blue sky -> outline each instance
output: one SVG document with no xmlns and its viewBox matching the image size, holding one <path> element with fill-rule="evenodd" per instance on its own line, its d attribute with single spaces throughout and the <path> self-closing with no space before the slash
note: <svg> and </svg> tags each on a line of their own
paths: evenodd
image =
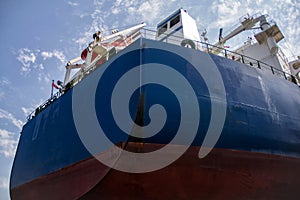
<svg viewBox="0 0 300 200">
<path fill-rule="evenodd" d="M 205 0 L 201 1 L 195 0 L 188 1 L 180 0 L 150 0 L 146 1 L 136 0 L 114 0 L 110 1 L 90 0 L 54 0 L 50 1 L 34 0 L 21 1 L 17 0 L 2 0 L 0 4 L 0 16 L 1 36 L 0 57 L 2 62 L 0 76 L 0 199 L 9 199 L 8 194 L 9 177 L 12 164 L 21 129 L 26 120 L 26 116 L 40 104 L 49 98 L 51 89 L 51 80 L 63 80 L 67 61 L 77 57 L 92 39 L 92 34 L 100 29 L 104 34 L 115 28 L 128 27 L 145 21 L 148 28 L 153 28 L 160 20 L 180 7 L 187 9 L 191 16 L 195 17 L 200 32 L 207 28 L 209 40 L 213 43 L 217 41 L 219 28 L 223 27 L 225 33 L 233 29 L 239 22 L 239 18 L 248 13 L 252 15 L 257 13 L 268 14 L 280 26 L 285 38 L 280 44 L 287 57 L 300 55 L 300 36 L 299 32 L 300 22 L 300 0 L 247 0 L 243 1 L 233 0 Z M 227 45 L 233 47 L 247 38 L 240 38 L 235 41 L 229 41 Z"/>
</svg>

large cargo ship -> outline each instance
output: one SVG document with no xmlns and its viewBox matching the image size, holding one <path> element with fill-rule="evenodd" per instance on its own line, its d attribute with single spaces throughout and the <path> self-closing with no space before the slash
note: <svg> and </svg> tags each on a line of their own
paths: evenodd
<svg viewBox="0 0 300 200">
<path fill-rule="evenodd" d="M 66 67 L 66 75 L 60 91 L 39 107 L 28 117 L 28 121 L 23 127 L 12 169 L 10 183 L 10 195 L 12 199 L 298 199 L 300 195 L 300 89 L 298 85 L 300 59 L 287 64 L 277 44 L 284 37 L 276 23 L 269 21 L 266 15 L 243 16 L 240 20 L 241 24 L 224 37 L 220 28 L 219 41 L 213 45 L 209 44 L 204 32 L 199 34 L 195 21 L 184 9 L 180 9 L 158 23 L 156 31 L 146 30 L 143 23 L 122 31 L 114 30 L 111 35 L 103 36 L 98 32 L 94 34 L 94 39 L 82 53 L 80 57 L 70 61 Z M 235 50 L 230 50 L 224 46 L 226 41 L 255 26 L 260 28 L 254 37 Z"/>
</svg>

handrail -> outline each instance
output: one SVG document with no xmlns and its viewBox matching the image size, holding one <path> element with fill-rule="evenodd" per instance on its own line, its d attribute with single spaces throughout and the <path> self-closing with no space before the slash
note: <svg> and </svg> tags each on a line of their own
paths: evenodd
<svg viewBox="0 0 300 200">
<path fill-rule="evenodd" d="M 220 53 L 216 55 L 222 56 L 228 59 L 228 55 L 231 54 L 231 56 L 237 56 L 237 57 L 236 61 L 240 61 L 245 64 L 247 64 L 252 67 L 254 67 L 254 65 L 257 65 L 257 68 L 262 69 L 268 69 L 275 75 L 281 75 L 283 76 L 278 76 L 288 80 L 287 74 L 289 77 L 293 76 L 289 73 L 279 69 L 275 68 L 275 67 L 264 62 L 248 56 L 229 50 L 228 49 L 217 46 L 204 42 L 200 41 L 192 40 L 196 45 L 197 46 L 202 46 L 203 50 L 201 51 L 205 51 L 210 54 L 212 49 L 220 49 Z M 172 41 L 176 41 L 178 42 L 182 40 L 183 38 L 178 36 L 172 35 L 171 37 L 166 39 L 166 43 L 171 43 L 170 40 Z M 156 31 L 144 28 L 143 30 L 145 31 L 145 35 L 149 36 L 149 31 L 151 34 L 155 36 L 156 35 Z M 221 54 L 220 54 L 223 50 L 224 52 L 225 53 Z M 197 49 L 200 50 L 202 50 L 201 49 Z M 245 61 L 247 60 L 248 62 Z"/>
<path fill-rule="evenodd" d="M 56 93 L 51 96 L 53 97 L 51 97 L 44 102 L 33 111 L 27 116 L 27 120 L 30 121 L 32 119 L 44 109 L 49 105 L 60 97 L 63 93 L 59 92 Z"/>
<path fill-rule="evenodd" d="M 204 42 L 200 41 L 195 41 L 191 40 L 195 43 L 197 50 L 204 51 L 211 54 L 211 49 L 220 49 L 220 53 L 218 55 L 229 59 L 228 56 L 230 56 L 233 60 L 241 62 L 249 66 L 253 67 L 256 65 L 258 69 L 266 69 L 270 70 L 273 74 L 285 79 L 288 80 L 288 75 L 291 79 L 293 77 L 291 74 L 276 68 L 268 64 L 258 60 L 242 54 L 231 51 L 227 49 Z M 96 59 L 86 68 L 82 75 L 74 78 L 67 84 L 62 92 L 58 92 L 54 94 L 52 98 L 47 99 L 44 103 L 39 106 L 27 116 L 27 120 L 29 121 L 35 117 L 39 113 L 49 105 L 61 96 L 68 90 L 76 85 L 80 81 L 97 68 L 97 63 L 102 60 L 102 64 L 110 60 L 109 55 L 109 50 L 107 53 L 101 57 L 96 60 Z M 144 38 L 155 40 L 157 31 L 144 28 L 140 30 L 143 31 L 141 35 L 133 39 L 135 40 L 141 37 Z M 166 38 L 165 41 L 166 43 L 179 42 L 183 40 L 184 38 L 177 36 L 172 35 L 172 36 Z M 120 44 L 124 41 L 120 41 L 119 44 Z"/>
</svg>

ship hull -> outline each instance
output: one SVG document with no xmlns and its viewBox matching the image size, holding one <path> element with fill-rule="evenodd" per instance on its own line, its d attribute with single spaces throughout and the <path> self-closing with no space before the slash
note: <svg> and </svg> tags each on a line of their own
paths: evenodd
<svg viewBox="0 0 300 200">
<path fill-rule="evenodd" d="M 298 194 L 300 158 L 300 96 L 299 87 L 294 84 L 263 71 L 229 59 L 186 48 L 141 38 L 120 52 L 110 60 L 103 64 L 49 105 L 23 127 L 11 173 L 10 188 L 12 199 L 23 199 L 27 197 L 32 199 L 47 198 L 55 199 L 92 198 L 119 198 L 123 195 L 127 198 L 185 198 L 255 198 L 293 198 Z M 162 168 L 142 166 L 120 167 L 120 159 L 113 158 L 112 162 L 106 163 L 106 159 L 99 161 L 94 159 L 93 155 L 103 154 L 115 144 L 134 142 L 144 144 L 141 150 L 154 153 L 161 152 L 164 160 L 169 160 L 170 147 L 178 145 L 185 147 L 173 157 L 168 165 Z M 153 159 L 159 160 L 161 155 L 157 154 Z M 129 164 L 135 159 L 128 157 Z M 149 129 L 158 134 L 151 135 Z"/>
<path fill-rule="evenodd" d="M 300 163 L 299 159 L 280 156 L 225 149 L 215 149 L 206 157 L 202 159 L 198 158 L 199 147 L 190 147 L 181 158 L 170 165 L 160 170 L 154 172 L 142 173 L 127 173 L 112 169 L 104 165 L 93 157 L 28 183 L 12 190 L 10 195 L 14 199 L 106 199 L 222 199 L 298 199 L 299 195 L 300 175 L 299 171 Z M 152 144 L 129 143 L 125 149 L 135 152 L 148 152 L 162 147 L 162 145 Z"/>
</svg>

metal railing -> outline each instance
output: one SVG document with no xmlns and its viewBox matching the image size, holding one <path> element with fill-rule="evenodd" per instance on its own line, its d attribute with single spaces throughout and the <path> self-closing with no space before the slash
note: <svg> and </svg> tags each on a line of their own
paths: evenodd
<svg viewBox="0 0 300 200">
<path fill-rule="evenodd" d="M 217 55 L 240 62 L 249 66 L 257 68 L 262 70 L 271 72 L 272 74 L 280 77 L 287 80 L 291 81 L 293 76 L 286 72 L 278 69 L 268 64 L 248 56 L 231 51 L 225 48 L 218 47 L 211 44 L 199 41 L 193 41 L 195 45 L 195 50 L 203 51 L 208 53 L 213 54 L 214 51 L 219 52 Z M 39 106 L 32 112 L 26 117 L 28 121 L 38 114 L 49 105 L 56 100 L 71 88 L 75 86 L 79 82 L 91 73 L 97 68 L 109 60 L 117 54 L 119 54 L 117 50 L 113 56 L 109 54 L 111 51 L 107 51 L 107 53 L 100 58 L 93 62 L 88 66 L 86 68 L 80 75 L 74 78 L 63 88 L 62 92 L 58 92 Z M 156 31 L 144 28 L 143 28 L 139 37 L 134 38 L 133 42 L 134 41 L 142 37 L 147 39 L 156 40 Z M 179 44 L 184 38 L 172 35 L 170 35 L 161 41 L 172 44 Z M 218 51 L 215 50 L 218 49 Z"/>
<path fill-rule="evenodd" d="M 27 116 L 27 120 L 30 121 L 32 119 L 43 110 L 49 105 L 58 99 L 63 93 L 59 92 L 58 92 L 54 94 L 48 99 L 39 106 Z"/>
<path fill-rule="evenodd" d="M 280 77 L 287 80 L 292 76 L 291 74 L 282 70 L 275 68 L 275 67 L 264 62 L 248 56 L 232 51 L 228 50 L 228 49 L 212 45 L 212 44 L 207 43 L 199 41 L 192 40 L 195 44 L 197 50 L 203 51 L 212 54 L 214 54 L 214 52 L 221 52 L 217 54 L 216 55 L 220 56 L 240 62 L 249 66 L 257 68 L 262 70 L 271 72 L 272 74 Z M 180 43 L 184 38 L 172 35 L 163 40 L 163 42 L 174 44 L 180 44 Z M 152 39 L 155 40 L 156 35 L 156 31 L 151 30 L 143 28 L 143 36 L 148 39 Z"/>
</svg>

